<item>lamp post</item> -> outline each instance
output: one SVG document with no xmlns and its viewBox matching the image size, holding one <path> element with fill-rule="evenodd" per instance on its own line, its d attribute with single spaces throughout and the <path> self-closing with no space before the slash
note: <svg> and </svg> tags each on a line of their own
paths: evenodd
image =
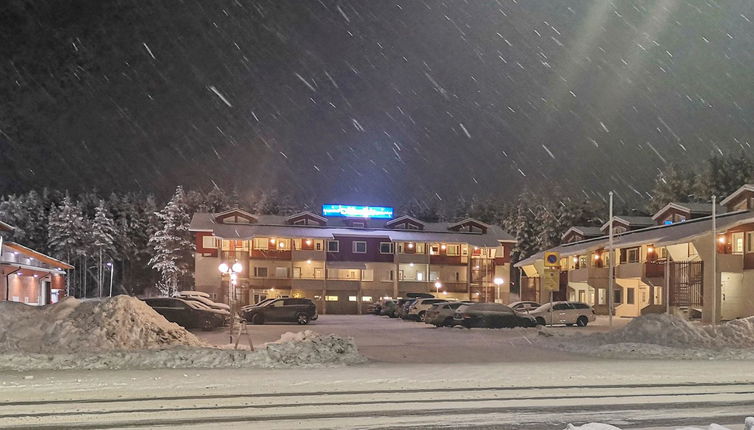
<svg viewBox="0 0 754 430">
<path fill-rule="evenodd" d="M 235 290 L 237 279 L 237 275 L 242 272 L 243 268 L 242 264 L 237 261 L 230 265 L 224 262 L 220 264 L 218 268 L 221 273 L 221 276 L 226 273 L 229 277 L 228 302 L 229 308 L 230 306 L 231 318 L 229 328 L 229 333 L 230 343 L 233 344 L 233 332 L 236 315 L 235 308 L 235 296 L 236 292 Z"/>
<path fill-rule="evenodd" d="M 112 297 L 113 289 L 113 278 L 114 266 L 112 262 L 111 262 L 106 263 L 106 264 L 110 271 L 110 280 L 109 293 L 109 297 Z"/>
<path fill-rule="evenodd" d="M 499 302 L 500 300 L 500 287 L 504 282 L 505 281 L 501 278 L 497 277 L 493 281 L 496 286 L 496 295 L 495 302 Z"/>
<path fill-rule="evenodd" d="M 436 292 L 439 296 L 439 291 L 442 286 L 442 284 L 439 280 L 435 282 L 434 285 L 436 289 Z"/>
</svg>

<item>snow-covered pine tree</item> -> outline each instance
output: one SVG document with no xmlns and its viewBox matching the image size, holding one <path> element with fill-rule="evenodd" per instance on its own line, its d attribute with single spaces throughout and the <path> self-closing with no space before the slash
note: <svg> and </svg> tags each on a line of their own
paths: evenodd
<svg viewBox="0 0 754 430">
<path fill-rule="evenodd" d="M 100 200 L 95 209 L 95 215 L 91 225 L 91 236 L 98 263 L 97 268 L 97 283 L 99 296 L 103 296 L 104 272 L 105 259 L 110 260 L 115 251 L 114 243 L 116 232 L 113 221 L 104 200 Z"/>
<path fill-rule="evenodd" d="M 156 213 L 160 228 L 149 238 L 149 245 L 153 252 L 152 256 L 148 263 L 151 267 L 160 273 L 161 279 L 157 286 L 162 294 L 169 295 L 177 291 L 179 278 L 188 274 L 191 264 L 191 257 L 194 246 L 191 240 L 189 229 L 190 219 L 185 206 L 183 188 L 179 186 L 171 199 L 161 211 Z"/>
<path fill-rule="evenodd" d="M 80 207 L 73 202 L 69 194 L 66 195 L 59 205 L 50 211 L 48 218 L 48 233 L 47 244 L 54 256 L 67 262 L 73 262 L 74 257 L 82 255 L 82 250 L 86 247 L 85 238 L 85 224 L 83 215 Z M 69 288 L 69 294 L 78 290 L 78 283 L 68 276 Z"/>
</svg>

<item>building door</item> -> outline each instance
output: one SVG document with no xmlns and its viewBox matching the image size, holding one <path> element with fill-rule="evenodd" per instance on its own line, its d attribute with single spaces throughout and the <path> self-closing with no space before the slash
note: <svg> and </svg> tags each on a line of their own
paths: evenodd
<svg viewBox="0 0 754 430">
<path fill-rule="evenodd" d="M 743 283 L 743 273 L 721 272 L 721 318 L 724 320 L 730 320 L 746 316 L 747 300 Z"/>
</svg>

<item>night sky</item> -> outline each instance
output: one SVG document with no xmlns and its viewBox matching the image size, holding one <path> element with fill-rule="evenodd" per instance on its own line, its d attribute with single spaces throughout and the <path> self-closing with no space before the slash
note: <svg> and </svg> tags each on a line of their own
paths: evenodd
<svg viewBox="0 0 754 430">
<path fill-rule="evenodd" d="M 0 193 L 46 186 L 71 189 L 140 190 L 165 195 L 178 184 L 208 190 L 215 184 L 243 192 L 273 187 L 297 200 L 395 204 L 410 197 L 456 202 L 460 197 L 514 196 L 525 187 L 535 190 L 559 187 L 568 194 L 594 196 L 615 188 L 619 198 L 636 201 L 650 190 L 659 169 L 673 161 L 697 165 L 711 155 L 750 151 L 754 129 L 754 3 L 750 0 L 571 1 L 567 0 L 388 1 L 108 0 L 3 0 L 0 13 Z"/>
</svg>

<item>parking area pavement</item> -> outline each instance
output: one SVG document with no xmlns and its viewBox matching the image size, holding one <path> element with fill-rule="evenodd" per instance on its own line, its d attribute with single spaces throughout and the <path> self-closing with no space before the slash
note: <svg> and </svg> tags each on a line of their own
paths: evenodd
<svg viewBox="0 0 754 430">
<path fill-rule="evenodd" d="M 436 328 L 427 324 L 373 315 L 320 315 L 319 319 L 306 326 L 290 323 L 247 325 L 254 347 L 279 339 L 283 333 L 310 330 L 323 334 L 333 334 L 354 339 L 361 353 L 373 361 L 413 363 L 472 363 L 582 360 L 585 356 L 536 347 L 535 341 L 538 335 L 538 329 L 490 329 Z M 607 317 L 598 317 L 597 321 L 584 328 L 574 327 L 554 327 L 551 329 L 569 335 L 581 335 L 609 330 Z M 228 327 L 209 332 L 193 331 L 197 336 L 209 343 L 216 345 L 225 345 L 229 343 Z M 623 327 L 630 320 L 619 318 L 613 318 L 613 328 Z M 241 337 L 241 343 L 246 342 L 246 337 Z"/>
</svg>

